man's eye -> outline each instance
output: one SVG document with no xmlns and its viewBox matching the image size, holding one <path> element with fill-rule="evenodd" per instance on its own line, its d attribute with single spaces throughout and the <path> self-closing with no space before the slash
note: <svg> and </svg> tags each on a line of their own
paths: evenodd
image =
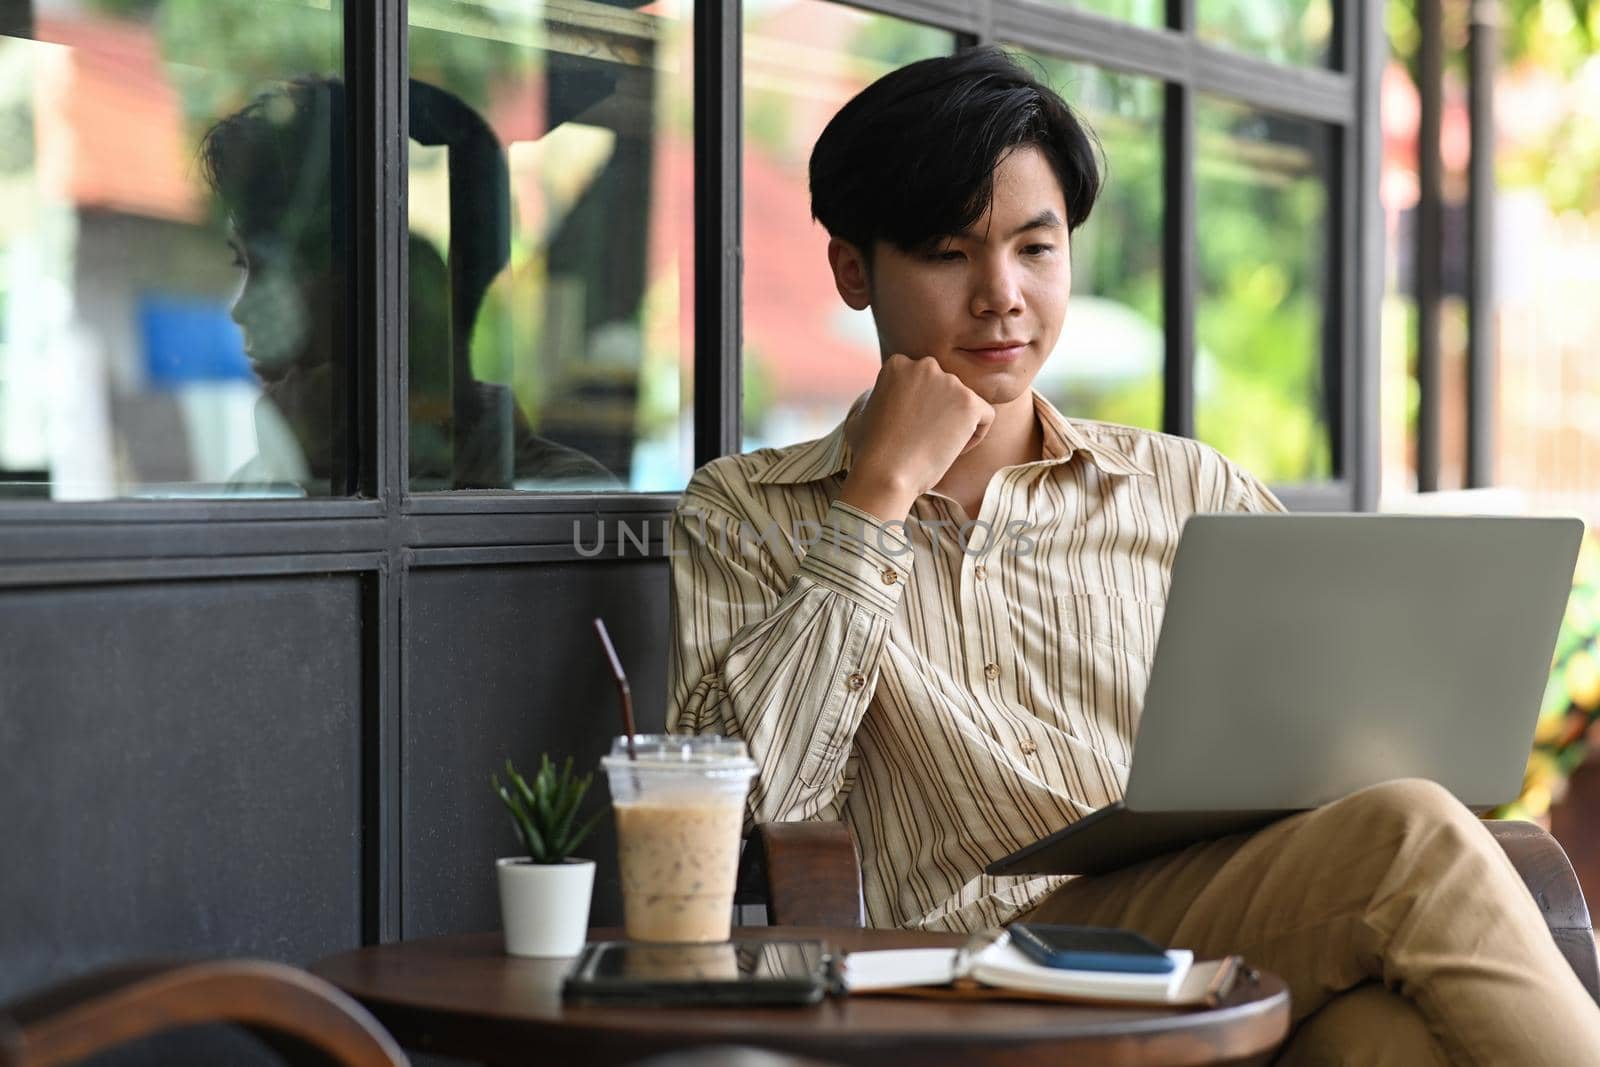
<svg viewBox="0 0 1600 1067">
<path fill-rule="evenodd" d="M 947 262 L 953 262 L 964 258 L 964 254 L 957 250 L 943 250 L 930 253 L 929 258 L 936 261 Z"/>
<path fill-rule="evenodd" d="M 1054 246 L 1047 244 L 1032 244 L 1024 248 L 1024 253 L 1031 256 L 1043 255 L 1053 251 Z"/>
</svg>

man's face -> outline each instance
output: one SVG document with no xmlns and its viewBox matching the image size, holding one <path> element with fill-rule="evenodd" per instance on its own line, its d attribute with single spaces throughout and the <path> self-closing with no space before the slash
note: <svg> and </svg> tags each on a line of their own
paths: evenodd
<svg viewBox="0 0 1600 1067">
<path fill-rule="evenodd" d="M 297 367 L 330 360 L 332 293 L 327 268 L 313 266 L 288 242 L 273 234 L 240 234 L 234 230 L 229 239 L 240 274 L 239 286 L 229 312 L 241 330 L 247 357 L 258 376 L 268 385 L 278 381 Z"/>
<path fill-rule="evenodd" d="M 1059 337 L 1070 292 L 1071 273 L 1064 193 L 1045 156 L 1036 148 L 1027 145 L 1003 156 L 995 171 L 991 206 L 968 231 L 919 252 L 904 252 L 883 241 L 877 247 L 869 298 L 884 356 L 899 352 L 914 358 L 932 358 L 990 404 L 1004 404 L 1024 395 Z"/>
<path fill-rule="evenodd" d="M 241 330 L 247 356 L 262 385 L 262 394 L 276 406 L 294 434 L 314 475 L 324 477 L 331 463 L 333 372 L 340 355 L 334 351 L 334 310 L 339 288 L 331 269 L 299 253 L 287 242 L 272 234 L 242 234 L 236 231 L 229 236 L 241 276 L 230 314 Z"/>
</svg>

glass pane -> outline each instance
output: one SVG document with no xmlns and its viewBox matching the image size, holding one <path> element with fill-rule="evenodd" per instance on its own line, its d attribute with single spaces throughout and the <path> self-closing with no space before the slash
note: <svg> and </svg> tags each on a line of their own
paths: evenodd
<svg viewBox="0 0 1600 1067">
<path fill-rule="evenodd" d="M 1327 349 L 1331 261 L 1328 185 L 1332 138 L 1327 126 L 1200 97 L 1196 107 L 1197 289 L 1196 434 L 1262 478 L 1279 483 L 1328 479 L 1333 473 L 1326 374 L 1336 372 L 1337 360 Z"/>
<path fill-rule="evenodd" d="M 1163 86 L 1150 79 L 1110 73 L 1085 65 L 1030 54 L 1043 68 L 1047 79 L 1096 133 L 1104 152 L 1104 182 L 1090 218 L 1071 236 L 1072 292 L 1060 340 L 1034 383 L 1036 388 L 1068 415 L 1157 429 L 1161 428 L 1164 351 L 1162 287 Z"/>
<path fill-rule="evenodd" d="M 1198 34 L 1203 40 L 1257 55 L 1277 62 L 1307 65 L 1330 65 L 1332 58 L 1333 9 L 1330 0 L 1198 0 L 1196 13 Z"/>
<path fill-rule="evenodd" d="M 411 0 L 410 25 L 409 445 L 413 491 L 471 488 L 669 491 L 683 487 L 692 468 L 692 254 L 693 250 L 692 9 L 686 0 L 660 0 L 634 9 L 586 0 L 508 3 L 473 0 Z"/>
<path fill-rule="evenodd" d="M 743 448 L 792 443 L 826 434 L 842 419 L 853 399 L 872 385 L 879 367 L 878 345 L 870 311 L 851 311 L 838 296 L 826 259 L 827 233 L 810 218 L 808 164 L 811 148 L 827 122 L 845 102 L 883 74 L 909 62 L 954 51 L 954 35 L 891 17 L 872 15 L 821 0 L 769 0 L 744 4 L 744 246 Z"/>
<path fill-rule="evenodd" d="M 346 203 L 340 5 L 266 0 L 38 0 L 8 6 L 0 30 L 0 450 L 0 496 L 85 500 L 124 497 L 329 494 L 348 486 L 348 372 L 344 320 Z"/>
<path fill-rule="evenodd" d="M 1159 27 L 1165 25 L 1165 10 L 1166 0 L 1052 0 L 1058 4 L 1078 8 L 1094 13 L 1126 20 L 1140 26 Z"/>
</svg>

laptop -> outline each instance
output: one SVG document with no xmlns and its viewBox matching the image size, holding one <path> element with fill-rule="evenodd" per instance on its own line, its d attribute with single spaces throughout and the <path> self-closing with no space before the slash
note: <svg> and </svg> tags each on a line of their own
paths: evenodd
<svg viewBox="0 0 1600 1067">
<path fill-rule="evenodd" d="M 1583 524 L 1574 518 L 1228 514 L 1193 516 L 1182 531 L 1123 798 L 986 867 L 992 875 L 1089 874 L 1106 872 L 1204 840 L 1255 828 L 1386 780 L 1431 778 L 1480 813 L 1518 796 L 1560 621 L 1567 603 Z"/>
</svg>

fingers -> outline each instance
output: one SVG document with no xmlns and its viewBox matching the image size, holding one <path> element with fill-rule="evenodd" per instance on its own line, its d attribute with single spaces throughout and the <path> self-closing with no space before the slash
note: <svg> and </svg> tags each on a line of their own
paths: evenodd
<svg viewBox="0 0 1600 1067">
<path fill-rule="evenodd" d="M 986 437 L 994 421 L 994 409 L 985 403 L 986 413 L 980 419 L 968 442 L 962 449 L 960 454 L 964 455 L 978 446 Z"/>
<path fill-rule="evenodd" d="M 997 414 L 994 407 L 971 390 L 965 387 L 965 383 L 961 383 L 970 398 L 970 406 L 977 420 L 970 438 L 960 454 L 964 455 L 979 445 L 986 437 L 995 420 Z"/>
</svg>

